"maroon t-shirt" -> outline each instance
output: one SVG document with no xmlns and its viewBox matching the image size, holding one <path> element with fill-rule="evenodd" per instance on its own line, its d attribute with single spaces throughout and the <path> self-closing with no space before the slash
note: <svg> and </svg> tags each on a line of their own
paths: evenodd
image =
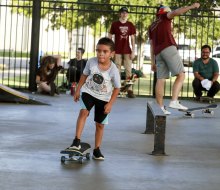
<svg viewBox="0 0 220 190">
<path fill-rule="evenodd" d="M 155 21 L 150 25 L 149 30 L 149 37 L 151 41 L 152 39 L 154 50 L 153 48 L 155 56 L 156 55 L 166 48 L 173 45 L 177 46 L 177 45 L 171 31 L 171 22 L 172 20 L 167 18 L 167 14 L 162 14 L 164 15 L 159 15 L 159 16 L 156 21 Z"/>
<path fill-rule="evenodd" d="M 134 25 L 130 22 L 128 21 L 125 23 L 121 23 L 120 21 L 116 21 L 112 23 L 110 30 L 110 34 L 115 35 L 115 50 L 116 54 L 129 54 L 131 53 L 131 49 L 129 43 L 129 36 L 131 35 L 135 35 L 136 33 L 136 29 Z"/>
</svg>

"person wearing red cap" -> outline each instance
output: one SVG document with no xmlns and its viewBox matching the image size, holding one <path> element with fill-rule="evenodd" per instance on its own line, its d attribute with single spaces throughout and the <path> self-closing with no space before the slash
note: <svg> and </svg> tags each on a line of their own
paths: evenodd
<svg viewBox="0 0 220 190">
<path fill-rule="evenodd" d="M 151 47 L 151 54 L 152 70 L 157 72 L 156 95 L 156 101 L 159 105 L 164 113 L 167 115 L 172 114 L 165 109 L 163 100 L 164 92 L 165 79 L 169 78 L 171 72 L 171 76 L 176 76 L 176 78 L 172 88 L 172 96 L 171 101 L 169 105 L 170 108 L 178 109 L 182 109 L 186 110 L 188 108 L 180 104 L 178 97 L 184 82 L 185 77 L 185 73 L 183 63 L 177 49 L 177 45 L 171 31 L 172 31 L 172 19 L 176 16 L 183 14 L 192 9 L 199 8 L 201 4 L 195 3 L 189 6 L 182 7 L 172 11 L 169 7 L 165 6 L 160 6 L 157 11 L 157 17 L 155 21 L 150 25 L 148 32 L 149 32 L 149 36 Z"/>
<path fill-rule="evenodd" d="M 112 23 L 109 33 L 109 38 L 112 39 L 114 34 L 115 50 L 115 61 L 116 65 L 119 70 L 120 73 L 121 71 L 122 59 L 124 65 L 126 76 L 126 80 L 132 79 L 131 78 L 132 74 L 131 69 L 132 61 L 135 57 L 135 39 L 136 29 L 132 22 L 127 21 L 129 12 L 127 8 L 122 6 L 119 10 L 119 20 Z M 127 93 L 129 98 L 133 98 L 135 97 L 131 88 L 130 88 Z M 130 45 L 130 41 L 131 43 L 131 48 Z"/>
</svg>

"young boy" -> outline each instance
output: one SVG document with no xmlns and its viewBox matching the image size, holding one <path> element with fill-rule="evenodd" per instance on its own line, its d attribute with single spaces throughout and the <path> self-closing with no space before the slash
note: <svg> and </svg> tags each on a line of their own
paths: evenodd
<svg viewBox="0 0 220 190">
<path fill-rule="evenodd" d="M 111 112 L 112 106 L 116 99 L 121 87 L 120 76 L 117 68 L 115 64 L 111 60 L 115 53 L 114 48 L 114 43 L 110 38 L 104 37 L 99 40 L 96 47 L 97 57 L 89 59 L 84 70 L 77 87 L 74 97 L 74 101 L 77 102 L 79 99 L 81 104 L 81 109 L 77 121 L 76 131 L 75 138 L 72 144 L 68 149 L 80 149 L 80 139 L 85 123 L 90 111 L 94 105 L 95 109 L 94 120 L 96 122 L 95 143 L 95 147 L 93 153 L 93 158 L 99 160 L 104 160 L 104 157 L 101 152 L 100 148 L 102 141 L 103 133 L 105 124 L 108 124 L 108 114 Z"/>
</svg>

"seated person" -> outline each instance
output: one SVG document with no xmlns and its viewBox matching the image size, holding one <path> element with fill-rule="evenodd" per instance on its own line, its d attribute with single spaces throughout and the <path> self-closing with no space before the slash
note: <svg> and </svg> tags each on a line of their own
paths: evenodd
<svg viewBox="0 0 220 190">
<path fill-rule="evenodd" d="M 57 94 L 59 94 L 55 84 L 54 82 L 59 70 L 63 68 L 60 64 L 61 64 L 61 56 L 57 55 L 53 55 L 55 56 L 45 56 L 41 59 L 41 63 L 36 75 L 36 81 L 38 89 L 38 92 L 43 93 L 49 94 L 52 96 L 54 96 L 55 92 Z"/>
<path fill-rule="evenodd" d="M 207 94 L 208 97 L 213 98 L 220 89 L 220 85 L 218 81 L 219 72 L 219 68 L 217 62 L 213 59 L 209 57 L 211 51 L 211 47 L 208 45 L 203 45 L 201 49 L 201 58 L 197 59 L 193 64 L 193 72 L 195 77 L 192 83 L 193 88 L 196 98 L 196 100 L 200 100 L 200 98 L 202 95 L 202 91 L 208 91 Z"/>
<path fill-rule="evenodd" d="M 85 51 L 83 48 L 78 48 L 76 54 L 76 58 L 72 59 L 70 59 L 69 63 L 68 61 L 69 67 L 70 68 L 68 68 L 66 76 L 68 81 L 68 85 L 70 88 L 71 84 L 71 83 L 76 82 L 78 83 L 81 75 L 82 74 L 86 64 L 87 60 L 83 59 L 82 58 L 83 55 Z"/>
</svg>

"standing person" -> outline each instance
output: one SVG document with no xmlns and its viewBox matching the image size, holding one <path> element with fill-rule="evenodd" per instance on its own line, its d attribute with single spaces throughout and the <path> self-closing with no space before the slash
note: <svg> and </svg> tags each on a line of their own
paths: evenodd
<svg viewBox="0 0 220 190">
<path fill-rule="evenodd" d="M 128 19 L 129 12 L 127 8 L 126 7 L 122 7 L 119 11 L 119 20 L 112 23 L 109 33 L 109 38 L 112 39 L 114 34 L 115 48 L 115 62 L 119 71 L 120 74 L 121 72 L 122 59 L 124 65 L 126 76 L 126 80 L 130 80 L 132 77 L 132 61 L 135 57 L 135 39 L 136 29 L 132 22 L 127 21 Z M 128 91 L 128 96 L 129 98 L 133 98 L 135 97 L 132 90 L 132 86 Z M 131 43 L 131 48 L 130 45 L 130 41 Z"/>
<path fill-rule="evenodd" d="M 36 77 L 36 81 L 38 88 L 38 92 L 43 93 L 47 93 L 51 95 L 52 96 L 54 96 L 55 92 L 57 94 L 59 94 L 58 90 L 54 82 L 59 70 L 63 68 L 60 64 L 61 64 L 61 56 L 59 55 L 55 55 L 53 56 L 44 56 L 41 61 L 41 64 L 37 72 Z"/>
<path fill-rule="evenodd" d="M 111 60 L 115 53 L 114 48 L 114 43 L 110 38 L 104 37 L 99 40 L 96 47 L 97 57 L 92 58 L 88 60 L 85 68 L 78 84 L 74 97 L 74 101 L 80 100 L 81 105 L 81 109 L 77 120 L 75 137 L 72 144 L 68 149 L 81 149 L 80 140 L 83 129 L 87 118 L 92 108 L 95 107 L 94 120 L 96 124 L 95 141 L 95 147 L 93 153 L 93 158 L 99 160 L 104 160 L 104 156 L 102 154 L 100 150 L 104 129 L 104 125 L 108 123 L 108 115 L 111 111 L 113 104 L 115 101 L 120 90 L 121 85 L 120 80 L 120 76 L 117 68 L 115 64 Z"/>
<path fill-rule="evenodd" d="M 85 51 L 83 48 L 78 48 L 76 54 L 76 58 L 72 59 L 70 59 L 68 63 L 69 67 L 67 71 L 66 75 L 68 82 L 68 87 L 70 87 L 73 82 L 74 82 L 78 83 L 81 75 L 83 72 L 83 70 L 85 67 L 87 60 L 86 60 L 82 58 Z"/>
<path fill-rule="evenodd" d="M 217 82 L 219 75 L 219 68 L 217 62 L 213 59 L 209 57 L 211 51 L 211 47 L 208 45 L 204 45 L 201 49 L 201 58 L 197 59 L 193 64 L 193 69 L 194 77 L 195 77 L 192 83 L 193 89 L 196 96 L 196 100 L 200 100 L 200 98 L 202 95 L 202 91 L 208 91 L 207 94 L 208 97 L 212 98 L 217 94 L 220 89 L 220 85 L 218 81 Z"/>
<path fill-rule="evenodd" d="M 184 82 L 185 77 L 185 73 L 183 63 L 177 49 L 177 45 L 171 32 L 172 30 L 171 24 L 173 18 L 188 11 L 192 9 L 199 8 L 200 4 L 199 3 L 195 3 L 189 6 L 179 8 L 173 11 L 168 7 L 161 5 L 158 9 L 155 21 L 150 25 L 149 30 L 149 35 L 151 47 L 151 54 L 152 70 L 157 71 L 156 94 L 156 100 L 159 105 L 164 113 L 168 115 L 171 113 L 165 109 L 163 100 L 165 80 L 170 77 L 170 71 L 172 76 L 176 76 L 176 78 L 172 88 L 172 97 L 171 101 L 169 105 L 170 108 L 178 109 L 182 109 L 186 110 L 188 108 L 180 104 L 178 97 Z"/>
</svg>

